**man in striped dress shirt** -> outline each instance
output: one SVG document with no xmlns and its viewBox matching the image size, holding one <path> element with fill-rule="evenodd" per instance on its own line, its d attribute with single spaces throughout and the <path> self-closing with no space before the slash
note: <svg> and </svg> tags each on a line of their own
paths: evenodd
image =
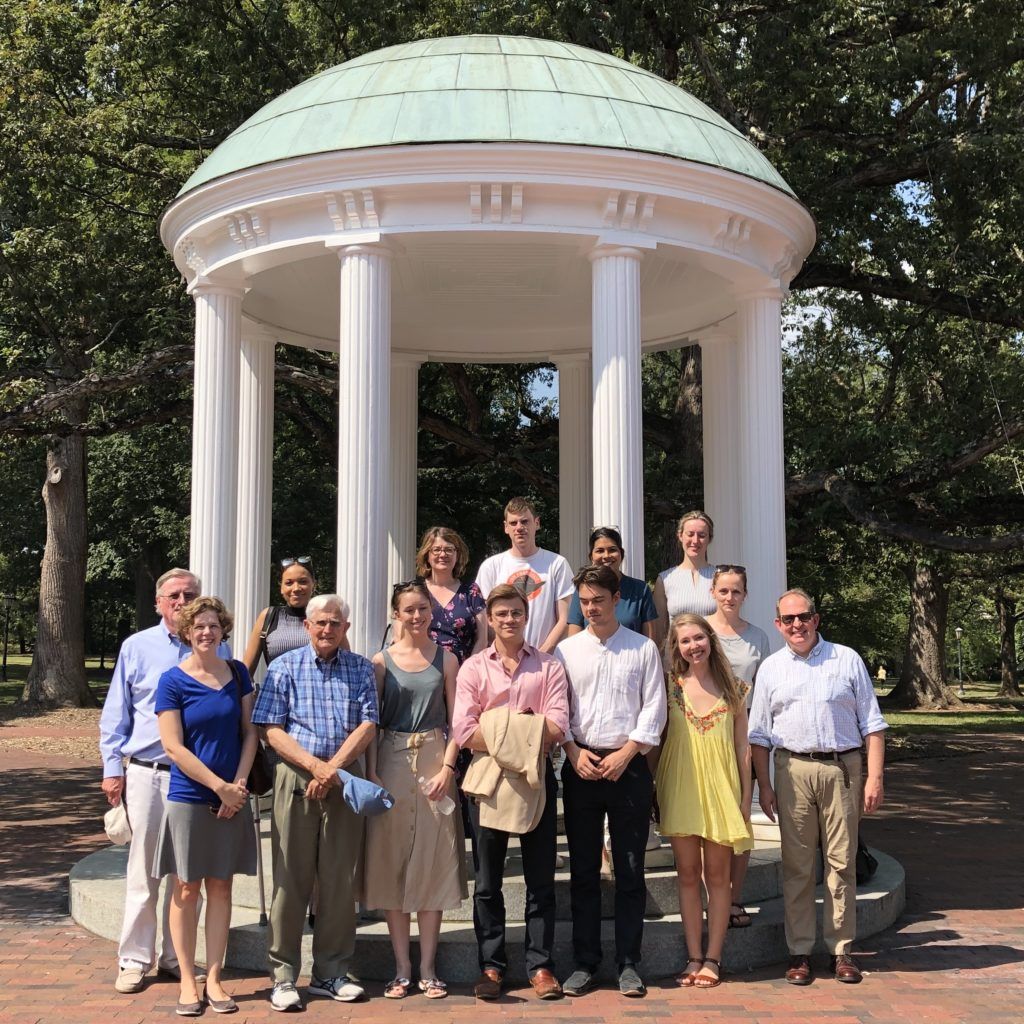
<svg viewBox="0 0 1024 1024">
<path fill-rule="evenodd" d="M 839 982 L 860 982 L 861 972 L 849 954 L 856 935 L 856 858 L 859 817 L 880 807 L 883 799 L 884 734 L 886 727 L 864 662 L 854 650 L 828 642 L 817 631 L 819 620 L 813 599 L 804 590 L 791 589 L 779 598 L 775 623 L 786 642 L 786 647 L 765 659 L 759 670 L 750 717 L 749 736 L 762 809 L 773 822 L 777 815 L 781 831 L 785 930 L 790 959 L 785 980 L 798 986 L 812 982 L 810 958 L 816 935 L 814 888 L 816 852 L 820 841 L 825 860 L 824 941 L 831 958 L 830 970 Z M 769 751 L 775 750 L 775 786 L 769 775 Z M 866 747 L 867 774 L 864 779 L 862 755 Z"/>
</svg>

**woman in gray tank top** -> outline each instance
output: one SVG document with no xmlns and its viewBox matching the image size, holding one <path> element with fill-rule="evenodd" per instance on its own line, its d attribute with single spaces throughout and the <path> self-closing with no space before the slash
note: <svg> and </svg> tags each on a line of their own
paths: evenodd
<svg viewBox="0 0 1024 1024">
<path fill-rule="evenodd" d="M 459 746 L 449 737 L 458 662 L 455 656 L 433 642 L 429 633 L 432 616 L 430 593 L 421 579 L 395 585 L 392 598 L 392 614 L 399 628 L 396 642 L 373 657 L 380 709 L 378 740 L 366 750 L 367 777 L 387 789 L 396 800 L 390 813 L 366 820 L 364 906 L 384 910 L 397 966 L 395 976 L 385 989 L 386 998 L 403 999 L 411 986 L 410 926 L 412 913 L 417 915 L 420 951 L 420 989 L 431 999 L 447 995 L 446 984 L 436 976 L 435 959 L 443 911 L 459 906 L 467 894 L 464 835 L 460 815 L 454 812 L 458 797 L 455 784 L 455 761 Z"/>
<path fill-rule="evenodd" d="M 759 665 L 770 652 L 768 637 L 761 628 L 741 618 L 740 611 L 747 594 L 747 574 L 744 566 L 723 564 L 716 568 L 712 581 L 712 592 L 717 608 L 707 619 L 715 634 L 737 680 L 745 691 L 745 704 L 749 710 Z M 728 926 L 735 928 L 750 927 L 752 920 L 742 901 L 742 892 L 750 858 L 750 851 L 733 855 L 731 870 L 732 899 Z"/>
</svg>

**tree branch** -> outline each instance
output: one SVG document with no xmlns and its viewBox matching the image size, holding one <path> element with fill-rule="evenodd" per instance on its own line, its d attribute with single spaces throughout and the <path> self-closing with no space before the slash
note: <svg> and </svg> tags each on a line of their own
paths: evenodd
<svg viewBox="0 0 1024 1024">
<path fill-rule="evenodd" d="M 831 288 L 874 295 L 938 309 L 969 319 L 1020 329 L 1024 329 L 1024 313 L 1019 306 L 1009 305 L 996 299 L 966 295 L 916 282 L 860 272 L 840 264 L 809 260 L 791 283 L 791 290 L 802 290 L 816 288 Z"/>
</svg>

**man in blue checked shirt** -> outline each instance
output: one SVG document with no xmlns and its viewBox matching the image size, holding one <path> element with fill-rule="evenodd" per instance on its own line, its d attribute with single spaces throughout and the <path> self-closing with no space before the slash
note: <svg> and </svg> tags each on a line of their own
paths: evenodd
<svg viewBox="0 0 1024 1024">
<path fill-rule="evenodd" d="M 273 893 L 268 932 L 268 954 L 273 985 L 270 1001 L 276 1011 L 300 1010 L 303 1005 L 295 986 L 300 968 L 303 925 L 315 882 L 319 892 L 313 939 L 314 963 L 308 993 L 347 1002 L 362 998 L 364 989 L 347 976 L 355 944 L 355 875 L 363 837 L 363 820 L 343 801 L 338 769 L 362 775 L 361 755 L 375 735 L 378 713 L 375 677 L 369 660 L 339 647 L 349 628 L 349 606 L 335 593 L 313 597 L 307 605 L 305 624 L 311 643 L 273 660 L 254 707 L 252 722 L 264 727 L 266 740 L 282 759 L 275 769 L 272 826 Z"/>
<path fill-rule="evenodd" d="M 856 935 L 856 856 L 860 813 L 872 813 L 883 804 L 884 723 L 864 661 L 852 649 L 828 642 L 817 633 L 819 621 L 813 600 L 803 589 L 791 589 L 779 598 L 775 623 L 787 645 L 769 657 L 760 665 L 750 715 L 749 736 L 762 809 L 773 822 L 778 815 L 781 835 L 785 930 L 790 959 L 785 980 L 794 985 L 809 985 L 813 976 L 809 958 L 816 938 L 815 865 L 819 841 L 824 853 L 825 870 L 823 931 L 832 974 L 840 982 L 857 983 L 862 973 L 849 954 Z M 769 775 L 769 750 L 775 749 L 775 787 Z M 863 779 L 863 748 L 866 752 L 867 774 Z"/>
</svg>

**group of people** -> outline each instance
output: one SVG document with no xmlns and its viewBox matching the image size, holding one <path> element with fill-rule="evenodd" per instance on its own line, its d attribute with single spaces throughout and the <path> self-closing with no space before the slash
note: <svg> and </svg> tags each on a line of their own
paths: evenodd
<svg viewBox="0 0 1024 1024">
<path fill-rule="evenodd" d="M 812 597 L 797 588 L 780 596 L 775 624 L 786 646 L 771 656 L 766 633 L 740 616 L 748 585 L 744 566 L 708 562 L 714 523 L 704 511 L 687 512 L 678 523 L 682 562 L 659 575 L 654 589 L 622 572 L 626 555 L 617 529 L 600 527 L 590 537 L 590 562 L 574 574 L 564 557 L 537 546 L 538 518 L 530 502 L 516 497 L 504 509 L 509 549 L 482 562 L 475 582 L 464 578 L 470 557 L 461 536 L 442 526 L 426 531 L 417 554 L 416 577 L 393 587 L 391 643 L 369 657 L 348 650 L 349 607 L 339 595 L 319 595 L 308 558 L 282 562 L 282 606 L 261 612 L 240 663 L 229 658 L 230 613 L 188 571 L 173 569 L 157 581 L 159 624 L 123 644 L 100 724 L 105 793 L 112 804 L 124 799 L 133 829 L 116 990 L 138 992 L 152 966 L 180 977 L 179 1015 L 238 1009 L 221 982 L 234 874 L 255 872 L 255 852 L 246 781 L 261 733 L 275 761 L 271 839 L 273 890 L 267 938 L 274 1010 L 300 1010 L 301 939 L 312 906 L 313 962 L 307 993 L 350 1002 L 365 994 L 352 972 L 357 902 L 386 916 L 396 967 L 384 997 L 401 1000 L 412 990 L 411 917 L 416 914 L 419 940 L 418 990 L 433 1000 L 448 994 L 435 964 L 443 915 L 467 897 L 464 830 L 468 826 L 473 862 L 473 916 L 480 970 L 474 994 L 485 1001 L 501 995 L 508 966 L 502 886 L 510 838 L 518 837 L 525 888 L 525 956 L 530 985 L 542 1000 L 586 994 L 602 961 L 600 885 L 607 833 L 614 879 L 614 952 L 620 993 L 631 998 L 646 994 L 640 968 L 646 898 L 644 867 L 653 807 L 674 853 L 685 944 L 680 986 L 720 985 L 726 932 L 752 924 L 741 895 L 753 840 L 750 815 L 755 774 L 762 808 L 781 828 L 788 982 L 812 981 L 816 849 L 824 848 L 826 897 L 824 937 L 838 981 L 861 980 L 850 950 L 855 934 L 855 859 L 859 815 L 881 805 L 884 725 L 864 663 L 853 651 L 822 639 Z M 553 957 L 558 750 L 569 867 L 574 964 L 560 982 Z M 345 780 L 360 776 L 391 794 L 391 810 L 364 817 Z M 195 949 L 201 888 L 206 896 L 207 974 L 196 974 Z M 162 876 L 171 876 L 161 950 L 156 952 L 157 890 Z M 270 664 L 257 696 L 250 678 L 262 657 Z M 707 933 L 704 945 L 702 885 L 707 894 Z"/>
</svg>

